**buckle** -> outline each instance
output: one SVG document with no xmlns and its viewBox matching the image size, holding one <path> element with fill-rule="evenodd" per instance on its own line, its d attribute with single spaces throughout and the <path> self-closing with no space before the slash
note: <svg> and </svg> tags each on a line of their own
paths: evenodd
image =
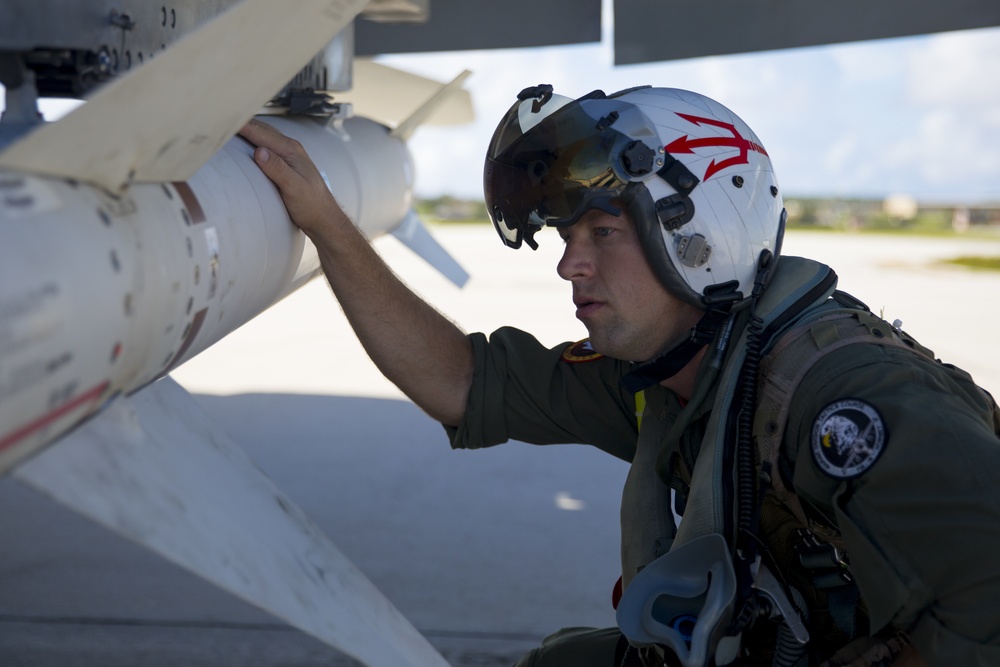
<svg viewBox="0 0 1000 667">
<path fill-rule="evenodd" d="M 822 542 L 810 531 L 804 528 L 800 528 L 796 530 L 800 542 L 794 546 L 800 563 L 811 575 L 813 584 L 816 588 L 825 589 L 841 587 L 852 583 L 853 579 L 849 570 L 849 562 L 847 554 L 833 544 Z"/>
</svg>

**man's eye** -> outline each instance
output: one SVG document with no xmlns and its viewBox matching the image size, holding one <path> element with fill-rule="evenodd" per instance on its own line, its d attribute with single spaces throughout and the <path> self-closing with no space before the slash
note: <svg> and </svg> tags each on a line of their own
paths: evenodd
<svg viewBox="0 0 1000 667">
<path fill-rule="evenodd" d="M 594 229 L 594 235 L 600 237 L 606 237 L 614 232 L 614 228 L 608 227 L 599 227 Z"/>
</svg>

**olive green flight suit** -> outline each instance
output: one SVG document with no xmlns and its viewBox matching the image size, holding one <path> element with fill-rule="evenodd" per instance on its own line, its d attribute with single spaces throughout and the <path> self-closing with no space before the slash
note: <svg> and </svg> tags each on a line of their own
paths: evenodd
<svg viewBox="0 0 1000 667">
<path fill-rule="evenodd" d="M 850 557 L 851 569 L 868 614 L 869 632 L 904 631 L 927 665 L 1000 666 L 1000 439 L 1000 415 L 968 377 L 907 350 L 889 346 L 855 344 L 825 355 L 806 375 L 792 399 L 781 452 L 780 472 L 810 513 L 834 525 Z M 625 588 L 640 569 L 668 550 L 675 534 L 669 488 L 657 472 L 656 464 L 663 448 L 672 456 L 674 482 L 682 493 L 710 420 L 724 418 L 711 412 L 718 379 L 704 363 L 696 380 L 695 399 L 684 406 L 674 393 L 658 385 L 646 390 L 641 432 L 638 428 L 634 397 L 619 384 L 630 364 L 609 358 L 567 354 L 571 343 L 548 349 L 523 331 L 504 327 L 491 335 L 471 334 L 476 366 L 466 414 L 458 428 L 448 428 L 454 448 L 480 448 L 514 439 L 535 444 L 574 443 L 590 444 L 632 464 L 623 491 L 621 514 L 622 577 Z M 845 480 L 822 470 L 814 446 L 818 428 L 831 407 L 850 399 L 874 409 L 882 428 L 883 450 L 855 477 Z M 761 517 L 762 527 L 775 524 L 766 504 Z M 612 637 L 604 632 L 597 641 L 609 647 Z M 780 261 L 774 280 L 781 280 Z"/>
</svg>

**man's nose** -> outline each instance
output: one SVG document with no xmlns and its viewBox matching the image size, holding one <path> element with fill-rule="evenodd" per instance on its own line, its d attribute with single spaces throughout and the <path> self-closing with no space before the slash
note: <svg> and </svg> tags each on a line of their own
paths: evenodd
<svg viewBox="0 0 1000 667">
<path fill-rule="evenodd" d="M 568 281 L 578 278 L 587 277 L 592 274 L 592 261 L 579 239 L 575 241 L 572 234 L 566 239 L 562 257 L 557 266 L 557 272 L 560 277 Z"/>
</svg>

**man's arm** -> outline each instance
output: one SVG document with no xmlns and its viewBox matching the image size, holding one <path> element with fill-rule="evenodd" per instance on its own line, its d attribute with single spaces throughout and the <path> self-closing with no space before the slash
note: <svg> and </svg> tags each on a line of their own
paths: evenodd
<svg viewBox="0 0 1000 667">
<path fill-rule="evenodd" d="M 992 405 L 966 374 L 902 348 L 859 344 L 847 346 L 828 354 L 809 370 L 793 397 L 784 446 L 793 468 L 792 479 L 798 496 L 835 521 L 850 558 L 851 572 L 866 603 L 872 631 L 890 627 L 906 632 L 916 654 L 930 667 L 957 665 L 1000 665 L 1000 560 L 986 555 L 1000 553 L 1000 447 L 993 429 Z M 825 435 L 850 422 L 859 426 L 857 436 L 848 429 L 839 437 Z"/>
<path fill-rule="evenodd" d="M 300 143 L 283 135 L 268 125 L 252 120 L 239 133 L 257 147 L 253 156 L 258 166 L 277 186 L 291 219 L 315 244 L 325 274 L 342 308 L 368 354 L 384 375 L 433 418 L 449 425 L 457 425 L 463 416 L 473 373 L 472 349 L 467 336 L 454 324 L 407 288 L 383 261 L 366 238 L 341 209 Z"/>
</svg>

